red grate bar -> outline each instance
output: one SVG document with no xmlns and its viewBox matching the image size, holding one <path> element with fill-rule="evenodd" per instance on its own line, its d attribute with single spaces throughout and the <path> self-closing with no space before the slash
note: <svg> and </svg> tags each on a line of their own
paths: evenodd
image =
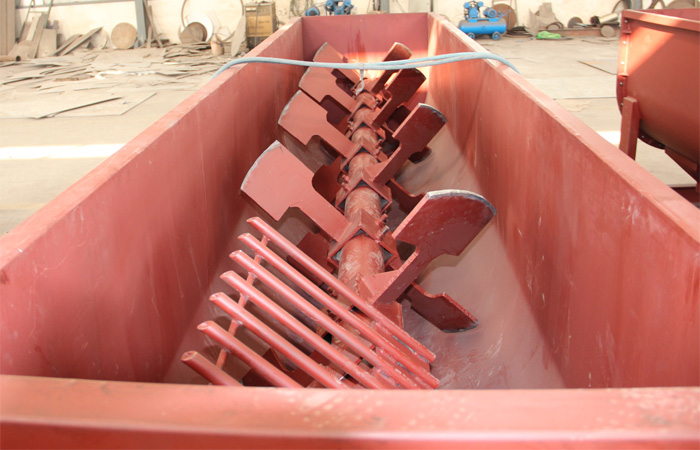
<svg viewBox="0 0 700 450">
<path fill-rule="evenodd" d="M 225 349 L 220 349 L 219 355 L 217 359 L 216 366 L 219 368 L 223 367 L 227 359 L 228 353 Z M 235 336 L 238 325 L 237 321 L 232 321 L 230 325 L 228 330 L 230 334 Z M 240 299 L 240 304 L 244 308 L 247 301 L 248 300 L 244 297 Z M 265 238 L 261 240 L 262 245 L 267 245 L 268 240 Z M 250 275 L 247 280 L 251 283 L 255 280 Z"/>
<path fill-rule="evenodd" d="M 400 363 L 420 378 L 429 387 L 435 387 L 439 386 L 439 381 L 428 372 L 415 353 L 409 354 L 402 352 L 401 347 L 407 348 L 397 341 L 392 342 L 339 303 L 291 266 L 282 258 L 249 234 L 243 234 L 238 238 L 267 262 L 329 310 L 360 332 L 362 336 L 376 346 L 383 349 Z M 390 320 L 384 316 L 383 322 Z"/>
<path fill-rule="evenodd" d="M 407 346 L 429 362 L 434 362 L 436 355 L 392 321 L 388 320 L 384 315 L 370 304 L 361 298 L 353 291 L 305 254 L 260 218 L 254 217 L 247 221 L 284 252 L 298 262 L 306 267 L 312 274 L 320 279 L 332 289 L 373 320 L 383 324 L 400 343 Z"/>
<path fill-rule="evenodd" d="M 275 386 L 291 388 L 302 388 L 302 386 L 293 380 L 258 354 L 244 344 L 212 321 L 206 321 L 198 326 L 198 330 L 202 331 L 236 356 L 253 370 Z"/>
<path fill-rule="evenodd" d="M 230 351 L 240 355 L 256 374 L 243 379 L 244 384 L 290 386 L 289 380 L 306 387 L 435 389 L 441 383 L 429 371 L 437 356 L 403 329 L 403 306 L 396 301 L 408 298 L 412 308 L 443 332 L 460 331 L 475 327 L 477 320 L 447 294 L 433 295 L 422 290 L 415 281 L 430 260 L 444 253 L 459 254 L 495 213 L 488 201 L 470 192 L 449 190 L 411 196 L 393 179 L 411 156 L 427 154 L 427 146 L 447 120 L 437 109 L 421 103 L 410 110 L 407 104 L 426 79 L 416 68 L 384 72 L 366 84 L 361 73 L 309 68 L 299 82 L 299 89 L 281 113 L 277 124 L 304 147 L 291 152 L 278 140 L 260 155 L 241 185 L 241 191 L 278 222 L 290 208 L 296 208 L 320 228 L 295 245 L 258 217 L 248 220 L 264 236 L 259 240 L 247 232 L 238 238 L 254 252 L 254 259 L 239 249 L 229 257 L 248 272 L 245 276 L 229 271 L 220 277 L 240 295 L 238 302 L 220 292 L 209 299 L 232 317 L 228 338 L 220 335 L 220 327 L 204 326 L 203 330 L 225 344 L 214 368 L 194 357 L 189 364 L 213 382 L 228 383 L 220 372 Z M 317 137 L 322 141 L 321 150 L 338 153 L 334 163 L 312 171 L 295 151 L 318 152 Z M 244 349 L 234 335 L 242 325 L 268 345 L 263 354 Z M 320 48 L 313 60 L 345 61 L 341 54 L 327 44 Z M 412 54 L 407 47 L 396 42 L 385 57 L 386 61 L 408 59 Z M 389 208 L 395 197 L 402 210 L 408 214 L 394 231 L 388 225 L 402 216 Z M 415 246 L 413 253 L 404 260 L 396 246 L 401 242 Z M 329 99 L 343 110 L 330 121 L 326 104 Z M 248 300 L 259 309 L 246 310 Z"/>
<path fill-rule="evenodd" d="M 344 389 L 348 387 L 335 377 L 324 367 L 320 365 L 289 342 L 249 312 L 244 309 L 241 305 L 222 293 L 218 293 L 211 296 L 210 300 L 220 308 L 230 315 L 236 320 L 240 321 L 245 327 L 273 348 L 289 358 L 293 362 L 320 383 L 329 388 Z"/>
<path fill-rule="evenodd" d="M 181 360 L 186 364 L 212 383 L 216 385 L 235 387 L 242 387 L 241 383 L 233 378 L 196 351 L 189 351 L 182 355 Z"/>
<path fill-rule="evenodd" d="M 386 360 L 380 357 L 354 335 L 340 325 L 323 312 L 309 303 L 297 293 L 241 251 L 232 253 L 232 259 L 242 266 L 248 271 L 253 274 L 265 284 L 280 294 L 319 326 L 329 332 L 335 337 L 340 339 L 344 344 L 373 365 L 381 369 L 388 377 L 401 386 L 408 389 L 415 389 L 420 387 L 413 377 L 407 376 L 399 370 L 397 366 L 389 364 Z M 240 286 L 233 286 L 238 290 Z M 229 280 L 228 276 L 225 281 Z"/>
<path fill-rule="evenodd" d="M 383 380 L 375 377 L 339 351 L 270 299 L 233 272 L 229 271 L 220 277 L 234 288 L 242 295 L 248 296 L 250 300 L 271 316 L 308 343 L 320 353 L 343 369 L 365 387 L 377 389 L 383 389 L 394 388 L 394 386 Z"/>
</svg>

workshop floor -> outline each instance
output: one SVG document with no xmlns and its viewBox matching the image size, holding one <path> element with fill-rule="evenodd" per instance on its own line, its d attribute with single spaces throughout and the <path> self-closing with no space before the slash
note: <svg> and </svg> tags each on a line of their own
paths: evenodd
<svg viewBox="0 0 700 450">
<path fill-rule="evenodd" d="M 0 65 L 0 212 L 0 235 L 5 234 L 207 82 L 215 68 L 224 62 L 226 58 L 212 58 L 203 53 L 167 53 L 160 49 L 139 49 L 124 51 L 83 51 L 73 56 L 33 61 L 30 65 Z M 482 38 L 477 41 L 490 51 L 510 59 L 527 79 L 617 146 L 619 139 L 620 117 L 615 98 L 615 71 L 618 48 L 617 39 L 590 38 L 561 41 L 542 41 L 508 37 L 497 42 Z M 692 185 L 693 181 L 661 151 L 639 143 L 638 162 L 668 185 Z M 76 109 L 75 105 L 100 102 Z M 37 67 L 37 62 L 47 62 L 45 67 Z"/>
</svg>

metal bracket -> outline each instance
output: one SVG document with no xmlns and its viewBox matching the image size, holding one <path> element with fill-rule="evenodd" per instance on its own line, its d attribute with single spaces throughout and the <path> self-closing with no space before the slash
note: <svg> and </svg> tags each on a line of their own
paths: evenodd
<svg viewBox="0 0 700 450">
<path fill-rule="evenodd" d="M 308 145 L 313 137 L 317 136 L 327 143 L 336 152 L 346 158 L 354 152 L 355 145 L 342 133 L 327 121 L 327 111 L 303 92 L 299 90 L 292 98 L 281 114 L 278 124 L 290 134 L 304 145 Z"/>
<path fill-rule="evenodd" d="M 394 233 L 394 239 L 415 246 L 415 250 L 406 260 L 399 269 L 379 274 L 363 279 L 361 285 L 365 295 L 373 303 L 387 303 L 395 301 L 411 284 L 434 258 L 443 254 L 459 255 L 495 215 L 495 209 L 485 198 L 467 191 L 448 190 L 428 192 L 425 196 L 397 228 Z"/>
<path fill-rule="evenodd" d="M 241 189 L 245 193 L 276 220 L 280 219 L 289 208 L 297 207 L 335 241 L 340 239 L 349 224 L 345 217 L 320 194 L 313 187 L 312 181 L 314 173 L 280 143 L 276 141 L 262 154 L 251 168 L 243 182 Z"/>
</svg>

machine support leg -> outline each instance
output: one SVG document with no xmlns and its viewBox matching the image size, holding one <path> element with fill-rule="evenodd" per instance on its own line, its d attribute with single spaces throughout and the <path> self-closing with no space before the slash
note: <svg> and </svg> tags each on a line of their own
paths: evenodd
<svg viewBox="0 0 700 450">
<path fill-rule="evenodd" d="M 631 97 L 625 97 L 623 100 L 622 115 L 621 134 L 619 147 L 622 151 L 633 159 L 636 158 L 637 141 L 639 132 L 640 117 L 639 108 L 637 100 Z"/>
</svg>

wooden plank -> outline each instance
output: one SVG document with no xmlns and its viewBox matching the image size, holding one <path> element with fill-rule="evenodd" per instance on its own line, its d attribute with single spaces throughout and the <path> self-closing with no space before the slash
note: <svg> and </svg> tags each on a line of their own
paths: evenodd
<svg viewBox="0 0 700 450">
<path fill-rule="evenodd" d="M 161 40 L 159 39 L 158 32 L 155 27 L 153 16 L 152 7 L 148 4 L 147 0 L 144 0 L 144 5 L 146 6 L 146 10 L 148 22 L 149 31 L 151 32 L 153 37 L 156 41 L 159 49 L 163 47 Z M 149 46 L 150 44 L 150 37 L 149 39 Z"/>
<path fill-rule="evenodd" d="M 54 53 L 54 55 L 57 55 L 74 42 L 78 39 L 79 39 L 81 35 L 77 34 L 68 38 Z"/>
<path fill-rule="evenodd" d="M 62 50 L 63 51 L 58 52 L 58 56 L 62 56 L 69 53 L 79 46 L 85 43 L 95 34 L 102 29 L 102 27 L 98 27 L 81 36 L 69 45 Z"/>
<path fill-rule="evenodd" d="M 0 55 L 8 55 L 15 44 L 15 4 L 14 0 L 0 0 Z"/>
<path fill-rule="evenodd" d="M 31 59 L 35 57 L 41 40 L 41 36 L 47 23 L 48 17 L 46 13 L 42 13 L 38 16 L 33 18 L 31 24 L 28 28 L 27 39 L 21 41 L 14 46 L 10 52 L 9 56 L 14 57 L 19 57 L 23 60 L 27 59 Z"/>
<path fill-rule="evenodd" d="M 40 44 L 43 31 L 47 24 L 48 20 L 48 15 L 45 13 L 41 13 L 37 19 L 33 23 L 34 29 L 32 33 L 30 28 L 30 35 L 31 44 L 29 54 L 29 58 L 35 58 Z"/>
<path fill-rule="evenodd" d="M 8 28 L 7 19 L 9 16 L 9 7 L 8 0 L 0 0 L 0 55 L 9 55 L 9 42 L 7 30 Z"/>
<path fill-rule="evenodd" d="M 19 57 L 22 60 L 31 59 L 31 48 L 32 44 L 31 37 L 36 30 L 38 22 L 38 17 L 34 17 L 29 25 L 25 22 L 22 28 L 22 32 L 19 40 L 12 49 L 9 54 L 10 57 L 15 58 Z"/>
<path fill-rule="evenodd" d="M 58 113 L 62 117 L 78 117 L 85 116 L 89 117 L 100 116 L 118 116 L 124 114 L 155 95 L 155 92 L 148 92 L 144 93 L 137 92 L 133 93 L 120 93 L 114 95 L 120 95 L 120 98 L 113 101 L 107 101 L 98 103 L 93 105 L 85 106 Z M 69 95 L 76 95 L 76 93 L 72 93 Z"/>
<path fill-rule="evenodd" d="M 38 27 L 39 20 L 40 16 L 34 16 L 31 21 L 29 26 L 27 30 L 26 36 L 23 37 L 22 41 L 26 40 L 28 41 L 32 41 Z"/>
<path fill-rule="evenodd" d="M 31 0 L 26 13 L 24 21 L 22 24 L 19 37 L 18 42 L 21 42 L 27 39 L 29 28 L 30 23 L 29 19 L 32 7 L 34 6 L 34 0 Z"/>
<path fill-rule="evenodd" d="M 122 97 L 123 95 L 109 94 L 82 93 L 69 95 L 55 94 L 47 94 L 39 96 L 31 96 L 15 100 L 4 100 L 3 106 L 7 106 L 0 113 L 0 118 L 41 118 L 52 117 L 63 112 L 70 111 L 80 108 L 106 102 L 113 101 Z"/>
<path fill-rule="evenodd" d="M 31 47 L 31 42 L 26 40 L 18 43 L 14 45 L 14 46 L 10 52 L 9 56 L 15 59 L 18 57 L 22 60 L 30 59 L 29 54 Z"/>
<path fill-rule="evenodd" d="M 40 42 L 37 52 L 37 58 L 45 57 L 53 55 L 56 51 L 57 45 L 57 29 L 45 28 L 43 31 Z"/>
</svg>

